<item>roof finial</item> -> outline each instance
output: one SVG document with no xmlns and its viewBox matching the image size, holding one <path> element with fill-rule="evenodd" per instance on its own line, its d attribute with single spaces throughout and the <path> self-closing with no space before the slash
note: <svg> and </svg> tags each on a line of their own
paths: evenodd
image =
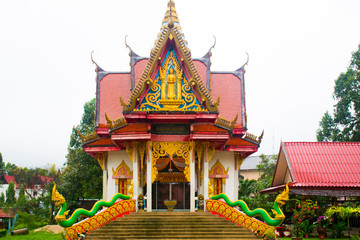
<svg viewBox="0 0 360 240">
<path fill-rule="evenodd" d="M 168 4 L 170 9 L 170 20 L 168 24 L 169 29 L 170 28 L 173 28 L 174 27 L 174 23 L 172 17 L 172 5 L 173 5 L 175 4 L 171 1 L 173 0 L 170 0 Z"/>
<path fill-rule="evenodd" d="M 246 65 L 248 65 L 249 59 L 249 55 L 246 51 L 245 53 L 247 54 L 247 59 L 243 66 L 242 67 L 244 67 Z"/>
<path fill-rule="evenodd" d="M 132 49 L 131 48 L 127 43 L 127 36 L 129 35 L 126 35 L 125 38 L 125 44 L 128 49 L 129 47 L 130 53 L 128 54 L 131 54 Z"/>
<path fill-rule="evenodd" d="M 99 65 L 94 61 L 93 56 L 94 49 L 91 53 L 91 59 L 92 63 L 96 65 L 96 71 L 95 69 L 96 72 L 100 71 L 104 71 L 103 70 L 100 66 L 99 68 Z"/>
<path fill-rule="evenodd" d="M 171 29 L 173 27 L 175 22 L 179 23 L 177 14 L 175 8 L 175 2 L 174 4 L 173 0 L 169 0 L 168 4 L 168 8 L 165 15 L 163 22 L 164 23 L 168 23 L 168 25 Z"/>
</svg>

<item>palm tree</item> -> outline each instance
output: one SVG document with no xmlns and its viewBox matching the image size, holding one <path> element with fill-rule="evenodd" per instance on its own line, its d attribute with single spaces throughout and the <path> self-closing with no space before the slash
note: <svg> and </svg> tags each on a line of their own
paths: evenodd
<svg viewBox="0 0 360 240">
<path fill-rule="evenodd" d="M 347 221 L 348 229 L 348 233 L 350 237 L 350 220 L 349 220 L 352 215 L 359 217 L 360 215 L 360 206 L 359 206 L 355 208 L 351 207 L 339 206 L 333 206 L 326 211 L 326 215 L 331 216 L 335 214 L 338 214 L 339 217 L 345 221 Z"/>
</svg>

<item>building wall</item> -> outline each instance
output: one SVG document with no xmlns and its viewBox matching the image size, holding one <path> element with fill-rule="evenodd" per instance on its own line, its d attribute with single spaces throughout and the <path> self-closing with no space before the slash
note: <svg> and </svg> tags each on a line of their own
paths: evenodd
<svg viewBox="0 0 360 240">
<path fill-rule="evenodd" d="M 126 151 L 118 151 L 116 152 L 110 152 L 108 153 L 107 166 L 107 174 L 108 178 L 107 191 L 107 197 L 106 201 L 108 201 L 118 192 L 118 188 L 115 184 L 115 179 L 112 178 L 113 172 L 112 170 L 114 169 L 114 172 L 119 165 L 120 165 L 123 160 L 127 164 L 131 171 L 133 170 L 132 167 L 132 163 Z"/>
<path fill-rule="evenodd" d="M 262 173 L 255 169 L 251 170 L 240 170 L 240 175 L 244 177 L 244 180 L 255 180 L 259 179 Z"/>
<path fill-rule="evenodd" d="M 224 166 L 225 171 L 229 168 L 228 174 L 230 178 L 226 178 L 226 182 L 223 186 L 224 193 L 228 195 L 230 199 L 234 201 L 237 200 L 238 192 L 238 173 L 236 168 L 235 167 L 234 153 L 232 152 L 216 151 L 213 156 L 211 161 L 209 165 L 209 169 L 210 171 L 213 166 L 217 160 Z"/>
</svg>

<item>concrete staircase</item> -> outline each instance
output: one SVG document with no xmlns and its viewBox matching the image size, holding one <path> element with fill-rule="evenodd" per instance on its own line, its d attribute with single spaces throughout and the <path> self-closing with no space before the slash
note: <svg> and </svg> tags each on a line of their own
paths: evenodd
<svg viewBox="0 0 360 240">
<path fill-rule="evenodd" d="M 119 218 L 100 228 L 85 235 L 87 240 L 110 239 L 230 239 L 234 240 L 237 239 L 258 239 L 251 231 L 232 223 L 226 219 L 210 213 L 186 212 L 154 212 L 148 213 L 132 213 Z"/>
</svg>

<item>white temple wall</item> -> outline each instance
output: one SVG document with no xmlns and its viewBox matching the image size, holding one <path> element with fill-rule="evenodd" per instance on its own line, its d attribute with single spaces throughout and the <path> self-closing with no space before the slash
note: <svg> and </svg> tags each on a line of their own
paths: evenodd
<svg viewBox="0 0 360 240">
<path fill-rule="evenodd" d="M 107 166 L 108 182 L 107 189 L 107 197 L 106 201 L 109 201 L 118 191 L 117 187 L 115 184 L 115 179 L 112 178 L 113 172 L 113 168 L 115 172 L 116 169 L 121 163 L 124 159 L 124 161 L 130 169 L 132 172 L 133 168 L 133 165 L 126 151 L 117 151 L 115 152 L 110 152 L 108 153 Z"/>
<path fill-rule="evenodd" d="M 232 201 L 238 200 L 238 176 L 237 171 L 235 167 L 234 152 L 220 151 L 215 151 L 215 152 L 209 164 L 209 169 L 210 171 L 213 166 L 218 159 L 221 164 L 222 164 L 225 170 L 225 171 L 229 168 L 228 174 L 230 178 L 226 178 L 225 184 L 223 184 L 223 189 L 225 194 L 227 194 Z"/>
</svg>

